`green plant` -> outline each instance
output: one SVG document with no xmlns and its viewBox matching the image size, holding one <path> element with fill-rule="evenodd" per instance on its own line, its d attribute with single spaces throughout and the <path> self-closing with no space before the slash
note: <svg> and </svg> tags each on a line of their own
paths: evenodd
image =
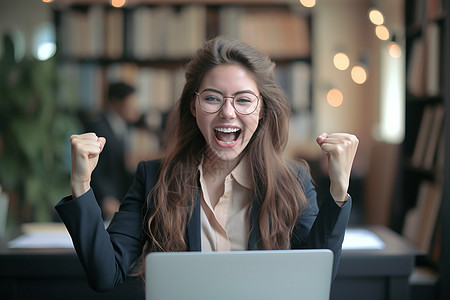
<svg viewBox="0 0 450 300">
<path fill-rule="evenodd" d="M 54 212 L 53 206 L 62 196 L 70 193 L 69 179 L 70 175 L 70 159 L 68 155 L 68 135 L 80 128 L 74 105 L 69 105 L 70 101 L 57 96 L 57 91 L 63 83 L 58 73 L 55 58 L 45 61 L 40 61 L 27 57 L 18 62 L 14 58 L 14 48 L 10 38 L 5 36 L 3 40 L 4 48 L 0 63 L 0 183 L 11 195 L 11 214 L 18 223 L 34 221 L 39 222 L 52 220 Z"/>
</svg>

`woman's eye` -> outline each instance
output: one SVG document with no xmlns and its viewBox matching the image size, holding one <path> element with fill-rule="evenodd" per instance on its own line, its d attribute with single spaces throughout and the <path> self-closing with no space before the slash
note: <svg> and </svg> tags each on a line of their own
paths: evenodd
<svg viewBox="0 0 450 300">
<path fill-rule="evenodd" d="M 239 98 L 235 99 L 235 102 L 238 103 L 242 104 L 251 103 L 252 101 L 251 99 L 244 97 Z"/>
<path fill-rule="evenodd" d="M 204 100 L 208 102 L 219 102 L 221 101 L 219 97 L 215 96 L 211 96 L 211 95 L 209 96 L 205 96 Z"/>
</svg>

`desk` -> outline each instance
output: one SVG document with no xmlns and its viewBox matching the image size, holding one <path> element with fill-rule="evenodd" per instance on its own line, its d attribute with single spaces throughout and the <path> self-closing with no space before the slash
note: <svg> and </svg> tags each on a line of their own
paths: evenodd
<svg viewBox="0 0 450 300">
<path fill-rule="evenodd" d="M 332 285 L 331 294 L 331 300 L 351 300 L 355 299 L 374 300 L 398 300 L 409 299 L 409 286 L 408 279 L 414 268 L 415 262 L 415 258 L 420 252 L 402 237 L 394 232 L 382 226 L 375 226 L 367 228 L 381 238 L 386 245 L 384 249 L 380 250 L 345 250 L 342 252 L 340 264 L 337 275 Z"/>
<path fill-rule="evenodd" d="M 48 300 L 93 299 L 143 299 L 144 295 L 137 280 L 130 280 L 113 291 L 102 293 L 96 293 L 88 287 L 83 270 L 73 249 L 57 249 L 25 250 L 7 249 L 0 251 L 0 298 L 5 299 L 36 300 L 43 299 Z M 408 278 L 414 267 L 414 259 L 417 251 L 399 236 L 391 231 L 383 227 L 370 227 L 369 229 L 378 235 L 387 244 L 384 250 L 347 250 L 343 251 L 337 276 L 332 286 L 331 300 L 344 300 L 360 299 L 371 300 L 380 299 L 408 299 L 409 290 Z"/>
</svg>

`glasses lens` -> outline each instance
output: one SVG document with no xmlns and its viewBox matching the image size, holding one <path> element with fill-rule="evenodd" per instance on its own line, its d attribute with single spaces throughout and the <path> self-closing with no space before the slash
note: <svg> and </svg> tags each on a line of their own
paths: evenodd
<svg viewBox="0 0 450 300">
<path fill-rule="evenodd" d="M 251 93 L 240 93 L 235 96 L 234 101 L 234 106 L 237 112 L 241 114 L 250 114 L 255 111 L 256 108 L 258 103 L 258 99 L 257 96 Z"/>
<path fill-rule="evenodd" d="M 206 112 L 210 113 L 214 113 L 218 111 L 222 106 L 224 101 L 223 96 L 219 93 L 212 91 L 203 91 L 199 96 L 200 105 L 202 109 Z"/>
</svg>

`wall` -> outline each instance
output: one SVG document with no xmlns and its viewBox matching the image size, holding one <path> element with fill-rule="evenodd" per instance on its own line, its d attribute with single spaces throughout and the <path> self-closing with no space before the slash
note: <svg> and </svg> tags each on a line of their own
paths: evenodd
<svg viewBox="0 0 450 300">
<path fill-rule="evenodd" d="M 314 13 L 313 36 L 313 58 L 314 74 L 313 82 L 314 96 L 313 103 L 316 123 L 315 128 L 317 134 L 324 132 L 349 132 L 357 135 L 360 140 L 360 144 L 355 164 L 355 172 L 361 174 L 365 173 L 372 141 L 371 130 L 378 116 L 378 105 L 379 93 L 377 88 L 378 84 L 378 48 L 374 46 L 376 38 L 371 30 L 371 24 L 367 17 L 368 5 L 367 1 L 320 1 Z M 361 85 L 354 83 L 350 76 L 350 68 L 356 64 L 361 56 L 367 57 L 369 73 L 367 82 Z M 341 90 L 344 96 L 344 103 L 338 108 L 331 107 L 326 100 L 326 94 L 330 88 L 337 88 Z M 350 59 L 350 67 L 344 71 L 336 69 L 333 65 L 333 54 L 339 51 L 343 51 L 347 53 Z"/>
<path fill-rule="evenodd" d="M 52 22 L 52 17 L 50 5 L 38 0 L 2 0 L 0 3 L 0 36 L 3 36 L 4 34 L 13 32 L 16 40 L 22 47 L 16 51 L 19 51 L 19 56 L 32 53 L 33 37 L 36 31 L 42 24 L 47 23 L 47 24 Z M 0 55 L 1 53 L 3 47 L 0 47 Z"/>
</svg>

